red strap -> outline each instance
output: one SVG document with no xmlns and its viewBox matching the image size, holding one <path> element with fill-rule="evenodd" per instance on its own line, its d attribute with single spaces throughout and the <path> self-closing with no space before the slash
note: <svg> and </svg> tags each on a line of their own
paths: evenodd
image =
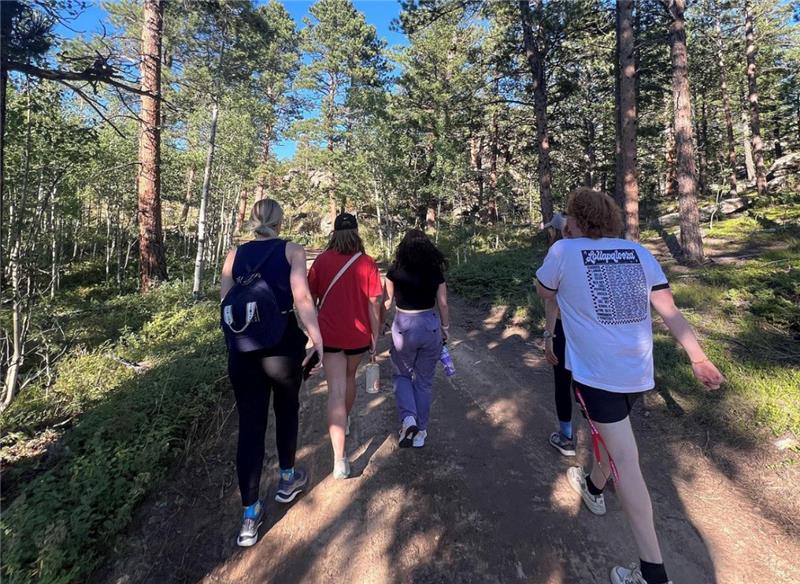
<svg viewBox="0 0 800 584">
<path fill-rule="evenodd" d="M 583 397 L 578 387 L 576 385 L 574 389 L 577 398 L 589 423 L 594 453 L 596 459 L 599 465 L 601 463 L 600 448 L 601 443 L 607 454 L 612 475 L 615 481 L 619 482 L 619 474 L 615 463 L 603 438 L 590 417 Z"/>
</svg>

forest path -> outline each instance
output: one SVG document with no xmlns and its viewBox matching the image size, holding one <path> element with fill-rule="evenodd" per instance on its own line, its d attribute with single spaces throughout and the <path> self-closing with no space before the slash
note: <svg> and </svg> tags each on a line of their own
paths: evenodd
<svg viewBox="0 0 800 584">
<path fill-rule="evenodd" d="M 455 299 L 452 350 L 458 373 L 449 380 L 438 372 L 428 442 L 424 449 L 398 449 L 396 435 L 398 424 L 391 386 L 387 336 L 381 340 L 382 392 L 365 394 L 361 375 L 348 446 L 355 476 L 336 482 L 330 476 L 332 462 L 325 422 L 326 384 L 317 376 L 302 390 L 301 432 L 298 462 L 310 470 L 310 489 L 290 507 L 273 502 L 277 471 L 274 443 L 274 420 L 270 421 L 262 492 L 268 493 L 267 514 L 258 545 L 248 549 L 236 548 L 235 537 L 241 512 L 235 474 L 236 415 L 232 405 L 209 425 L 214 436 L 179 468 L 161 491 L 145 503 L 116 554 L 116 561 L 95 574 L 95 582 L 279 583 L 308 582 L 459 582 L 606 583 L 611 565 L 636 560 L 636 551 L 617 498 L 609 491 L 606 517 L 590 515 L 567 483 L 563 473 L 576 459 L 564 459 L 546 443 L 554 424 L 551 371 L 525 329 L 504 326 L 503 310 L 484 312 Z M 769 451 L 744 438 L 714 437 L 686 416 L 677 419 L 656 393 L 637 405 L 633 418 L 668 570 L 675 584 L 800 582 L 800 533 L 797 492 L 800 464 L 779 465 Z M 584 424 L 578 423 L 578 464 L 590 464 L 589 437 Z"/>
</svg>

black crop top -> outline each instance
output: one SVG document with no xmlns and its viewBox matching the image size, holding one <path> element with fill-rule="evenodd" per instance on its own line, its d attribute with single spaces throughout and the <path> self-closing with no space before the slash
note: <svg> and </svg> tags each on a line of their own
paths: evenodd
<svg viewBox="0 0 800 584">
<path fill-rule="evenodd" d="M 425 310 L 433 308 L 436 303 L 436 295 L 439 285 L 445 282 L 444 275 L 438 270 L 425 273 L 412 273 L 401 267 L 391 267 L 385 276 L 394 283 L 396 304 L 398 308 L 408 310 Z"/>
</svg>

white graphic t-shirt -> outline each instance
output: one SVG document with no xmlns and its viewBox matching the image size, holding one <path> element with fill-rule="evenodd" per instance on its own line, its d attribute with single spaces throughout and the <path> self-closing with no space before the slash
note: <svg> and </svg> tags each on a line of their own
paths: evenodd
<svg viewBox="0 0 800 584">
<path fill-rule="evenodd" d="M 648 390 L 654 388 L 652 326 L 649 300 L 651 291 L 669 287 L 667 280 L 658 262 L 647 249 L 635 242 L 613 238 L 577 238 L 559 240 L 550 249 L 536 276 L 542 286 L 556 291 L 566 338 L 566 368 L 570 370 L 575 380 L 585 385 L 613 392 L 628 393 Z"/>
</svg>

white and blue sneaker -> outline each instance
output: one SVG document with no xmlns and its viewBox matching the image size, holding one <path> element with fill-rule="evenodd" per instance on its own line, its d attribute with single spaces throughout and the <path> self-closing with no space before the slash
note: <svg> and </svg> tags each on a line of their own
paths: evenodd
<svg viewBox="0 0 800 584">
<path fill-rule="evenodd" d="M 420 430 L 417 434 L 412 441 L 412 447 L 416 448 L 420 448 L 424 447 L 427 436 L 427 430 Z"/>
<path fill-rule="evenodd" d="M 244 514 L 237 539 L 237 545 L 241 547 L 249 547 L 253 545 L 257 542 L 259 529 L 263 522 L 264 510 L 264 506 L 259 500 L 254 514 L 250 513 L 246 509 Z"/>
<path fill-rule="evenodd" d="M 276 502 L 287 504 L 293 501 L 305 488 L 308 482 L 308 473 L 301 467 L 295 467 L 292 478 L 286 481 L 282 476 L 279 482 L 278 489 L 275 496 Z"/>
</svg>

